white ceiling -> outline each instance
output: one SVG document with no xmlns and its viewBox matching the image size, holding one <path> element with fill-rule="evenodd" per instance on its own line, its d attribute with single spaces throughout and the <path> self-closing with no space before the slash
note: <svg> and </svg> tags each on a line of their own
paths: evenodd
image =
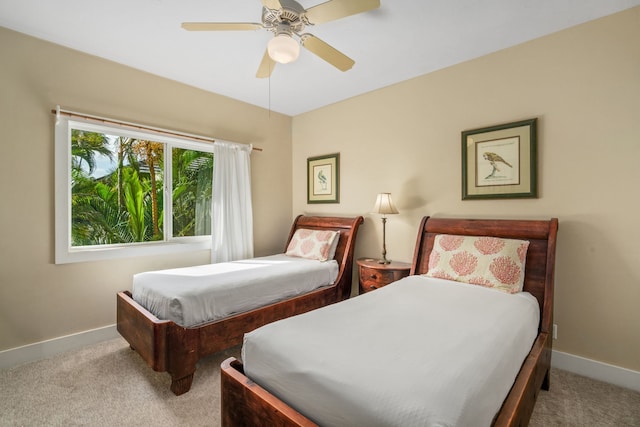
<svg viewBox="0 0 640 427">
<path fill-rule="evenodd" d="M 271 33 L 265 30 L 237 32 L 188 32 L 179 27 L 182 21 L 260 22 L 262 4 L 256 0 L 0 0 L 0 25 L 30 35 L 216 93 L 292 116 L 527 41 L 572 26 L 639 5 L 639 0 L 382 0 L 379 9 L 307 28 L 305 32 L 313 34 L 355 60 L 355 66 L 347 72 L 341 72 L 303 48 L 296 63 L 277 65 L 270 79 L 257 79 L 255 75 Z M 305 9 L 324 0 L 297 0 Z"/>
</svg>

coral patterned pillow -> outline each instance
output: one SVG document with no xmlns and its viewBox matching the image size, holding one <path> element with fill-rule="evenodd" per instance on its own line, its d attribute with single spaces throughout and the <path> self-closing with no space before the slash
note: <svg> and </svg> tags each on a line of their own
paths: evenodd
<svg viewBox="0 0 640 427">
<path fill-rule="evenodd" d="M 285 254 L 289 256 L 299 257 L 322 261 L 326 261 L 333 258 L 337 246 L 339 233 L 338 231 L 322 230 L 297 229 L 288 246 Z"/>
<path fill-rule="evenodd" d="M 529 241 L 488 237 L 463 236 L 451 235 L 436 235 L 433 249 L 430 255 L 427 276 L 451 280 L 488 287 L 509 293 L 522 292 L 527 249 L 528 251 Z"/>
</svg>

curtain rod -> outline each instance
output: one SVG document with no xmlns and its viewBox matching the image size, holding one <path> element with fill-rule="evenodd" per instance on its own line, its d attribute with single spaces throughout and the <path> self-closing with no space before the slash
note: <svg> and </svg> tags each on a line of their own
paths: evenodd
<svg viewBox="0 0 640 427">
<path fill-rule="evenodd" d="M 207 137 L 172 131 L 164 129 L 136 124 L 112 119 L 64 110 L 63 111 L 58 105 L 55 109 L 50 110 L 52 114 L 63 115 L 70 117 L 76 117 L 93 120 L 107 124 L 112 124 L 134 128 L 134 129 L 151 131 L 162 134 L 186 138 L 193 140 L 215 143 L 215 139 Z M 252 151 L 264 151 L 260 148 L 252 147 Z"/>
</svg>

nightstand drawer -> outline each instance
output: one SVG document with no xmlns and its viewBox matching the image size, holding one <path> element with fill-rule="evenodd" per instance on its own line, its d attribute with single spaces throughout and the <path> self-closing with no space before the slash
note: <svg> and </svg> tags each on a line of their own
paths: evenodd
<svg viewBox="0 0 640 427">
<path fill-rule="evenodd" d="M 361 276 L 361 282 L 363 289 L 365 292 L 379 288 L 396 280 L 404 276 L 399 274 L 398 275 L 399 271 L 382 271 L 369 268 L 362 267 L 360 270 Z"/>
<path fill-rule="evenodd" d="M 359 277 L 359 289 L 360 293 L 372 291 L 407 276 L 410 271 L 411 265 L 407 263 L 397 262 L 392 262 L 388 264 L 380 264 L 377 259 L 365 258 L 357 260 Z"/>
</svg>

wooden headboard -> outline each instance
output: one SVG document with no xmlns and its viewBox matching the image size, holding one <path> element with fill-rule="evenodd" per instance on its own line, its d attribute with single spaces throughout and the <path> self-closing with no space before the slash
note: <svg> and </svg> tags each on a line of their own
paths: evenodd
<svg viewBox="0 0 640 427">
<path fill-rule="evenodd" d="M 558 226 L 557 217 L 549 220 L 509 220 L 475 219 L 433 218 L 427 216 L 422 219 L 417 238 L 411 274 L 423 274 L 427 272 L 429 257 L 433 247 L 435 236 L 439 234 L 465 235 L 472 236 L 488 236 L 513 239 L 528 240 L 530 244 L 527 253 L 523 290 L 528 292 L 537 298 L 541 310 L 540 323 L 540 331 L 551 333 L 552 323 L 556 238 Z"/>
<path fill-rule="evenodd" d="M 349 298 L 351 291 L 351 283 L 354 249 L 355 251 L 355 241 L 358 229 L 364 220 L 362 216 L 352 217 L 337 217 L 309 216 L 299 215 L 295 219 L 292 225 L 291 230 L 284 248 L 285 252 L 294 234 L 297 229 L 331 230 L 340 232 L 340 236 L 334 258 L 338 262 L 339 268 L 339 275 L 336 279 L 336 283 L 341 287 L 338 291 L 340 295 L 340 300 Z"/>
</svg>

